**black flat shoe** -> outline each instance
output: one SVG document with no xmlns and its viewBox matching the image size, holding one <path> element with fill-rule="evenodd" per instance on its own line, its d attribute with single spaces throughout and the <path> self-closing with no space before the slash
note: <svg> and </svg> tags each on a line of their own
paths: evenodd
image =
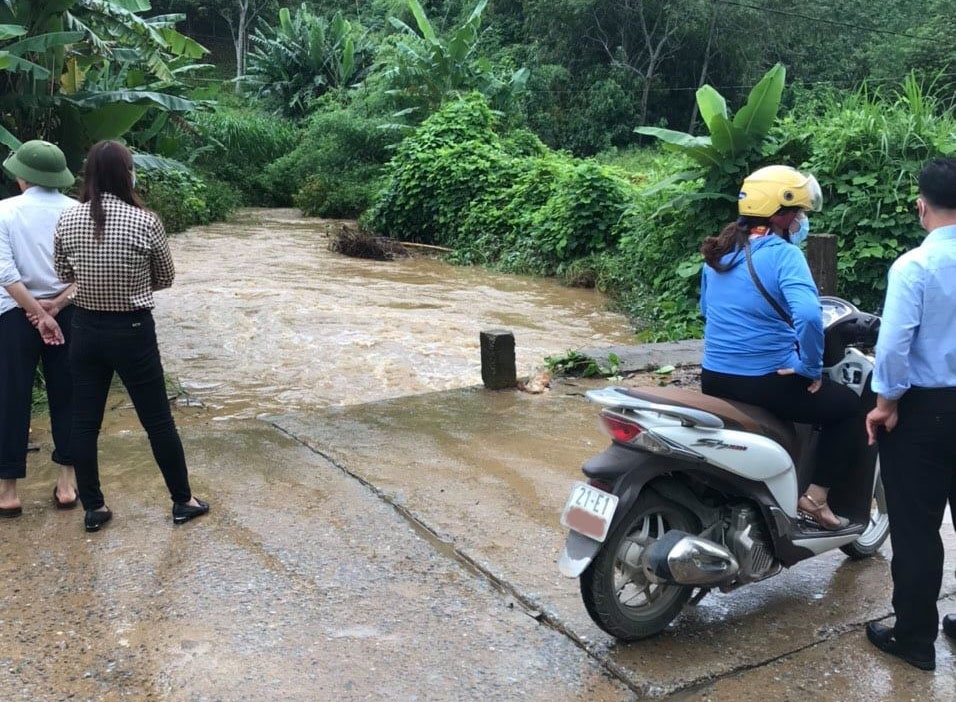
<svg viewBox="0 0 956 702">
<path fill-rule="evenodd" d="M 894 629 L 880 624 L 871 622 L 866 625 L 866 634 L 869 641 L 875 646 L 886 653 L 898 657 L 913 666 L 926 671 L 932 671 L 936 669 L 935 651 L 918 651 L 899 642 L 896 638 Z"/>
<path fill-rule="evenodd" d="M 55 484 L 53 492 L 53 497 L 56 508 L 62 510 L 68 510 L 72 509 L 76 507 L 78 503 L 77 496 L 72 501 L 66 502 L 61 502 L 58 497 L 58 488 Z"/>
<path fill-rule="evenodd" d="M 0 508 L 0 518 L 10 519 L 18 517 L 22 515 L 22 505 L 17 507 L 7 508 Z"/>
<path fill-rule="evenodd" d="M 952 614 L 948 614 L 943 617 L 942 626 L 943 633 L 950 638 L 956 639 L 956 615 Z"/>
<path fill-rule="evenodd" d="M 174 503 L 172 509 L 173 520 L 174 524 L 182 524 L 187 522 L 208 512 L 210 508 L 209 504 L 197 498 L 198 506 L 194 506 L 187 504 Z"/>
<path fill-rule="evenodd" d="M 87 510 L 85 513 L 84 522 L 85 528 L 87 532 L 93 532 L 97 531 L 107 522 L 111 520 L 112 516 L 112 512 L 108 509 L 104 511 L 96 510 Z"/>
</svg>

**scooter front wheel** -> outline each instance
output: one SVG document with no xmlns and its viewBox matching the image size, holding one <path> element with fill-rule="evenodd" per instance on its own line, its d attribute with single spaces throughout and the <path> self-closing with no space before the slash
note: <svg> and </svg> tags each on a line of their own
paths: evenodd
<svg viewBox="0 0 956 702">
<path fill-rule="evenodd" d="M 581 592 L 588 614 L 602 630 L 621 640 L 639 640 L 659 633 L 678 615 L 691 594 L 693 587 L 648 581 L 638 564 L 644 549 L 672 529 L 696 533 L 696 518 L 687 510 L 649 490 L 641 494 L 628 514 L 609 536 L 603 547 L 580 579 Z"/>
</svg>

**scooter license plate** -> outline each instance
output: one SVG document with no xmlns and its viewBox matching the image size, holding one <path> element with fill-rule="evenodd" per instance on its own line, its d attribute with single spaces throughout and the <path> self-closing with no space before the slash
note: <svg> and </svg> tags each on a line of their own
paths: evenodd
<svg viewBox="0 0 956 702">
<path fill-rule="evenodd" d="M 582 482 L 575 482 L 562 514 L 560 523 L 567 528 L 600 542 L 605 540 L 618 503 L 618 496 L 600 490 Z"/>
</svg>

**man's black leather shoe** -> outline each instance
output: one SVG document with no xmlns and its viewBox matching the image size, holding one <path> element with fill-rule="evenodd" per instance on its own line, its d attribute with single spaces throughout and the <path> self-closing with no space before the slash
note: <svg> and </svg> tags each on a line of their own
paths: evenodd
<svg viewBox="0 0 956 702">
<path fill-rule="evenodd" d="M 209 504 L 202 501 L 197 498 L 198 506 L 193 506 L 186 504 L 174 503 L 172 509 L 173 518 L 174 524 L 182 524 L 190 520 L 207 513 L 210 509 Z"/>
<path fill-rule="evenodd" d="M 943 617 L 942 626 L 943 633 L 950 638 L 956 639 L 956 615 L 952 614 L 948 614 Z"/>
<path fill-rule="evenodd" d="M 897 657 L 922 670 L 931 671 L 936 669 L 935 652 L 931 647 L 929 651 L 917 651 L 899 642 L 896 638 L 894 629 L 880 624 L 871 622 L 866 625 L 866 634 L 869 641 L 880 650 Z"/>
<path fill-rule="evenodd" d="M 96 510 L 86 510 L 84 520 L 85 529 L 88 533 L 97 531 L 107 522 L 112 518 L 112 513 L 108 508 L 104 511 Z"/>
</svg>

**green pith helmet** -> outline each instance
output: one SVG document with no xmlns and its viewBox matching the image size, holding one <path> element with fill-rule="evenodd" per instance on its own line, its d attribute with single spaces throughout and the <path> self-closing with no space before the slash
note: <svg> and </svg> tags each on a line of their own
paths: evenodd
<svg viewBox="0 0 956 702">
<path fill-rule="evenodd" d="M 3 162 L 3 168 L 11 175 L 33 185 L 57 189 L 66 188 L 74 184 L 74 175 L 68 170 L 64 154 L 56 145 L 42 140 L 32 140 L 22 144 L 15 152 L 10 154 Z"/>
</svg>

